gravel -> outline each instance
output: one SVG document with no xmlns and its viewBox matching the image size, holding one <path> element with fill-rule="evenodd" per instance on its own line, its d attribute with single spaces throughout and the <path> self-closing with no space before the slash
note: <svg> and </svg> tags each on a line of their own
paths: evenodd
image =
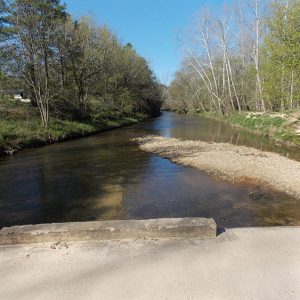
<svg viewBox="0 0 300 300">
<path fill-rule="evenodd" d="M 134 139 L 139 145 L 140 149 L 148 152 L 155 153 L 176 163 L 199 169 L 215 177 L 232 182 L 242 182 L 253 181 L 258 183 L 286 193 L 292 196 L 300 199 L 300 162 L 292 160 L 275 153 L 261 151 L 254 148 L 243 146 L 237 146 L 226 143 L 209 143 L 201 141 L 189 141 L 178 139 L 150 135 Z"/>
</svg>

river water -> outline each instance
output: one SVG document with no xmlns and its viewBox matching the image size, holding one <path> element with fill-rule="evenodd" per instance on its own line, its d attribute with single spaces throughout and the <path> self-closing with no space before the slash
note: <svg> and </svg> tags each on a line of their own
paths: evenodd
<svg viewBox="0 0 300 300">
<path fill-rule="evenodd" d="M 164 217 L 213 217 L 220 227 L 286 225 L 300 225 L 300 201 L 284 194 L 269 190 L 253 184 L 235 185 L 215 180 L 198 170 L 178 165 L 152 154 L 141 151 L 130 139 L 147 134 L 155 134 L 169 137 L 220 142 L 228 142 L 239 145 L 246 145 L 269 151 L 275 151 L 294 159 L 300 160 L 299 151 L 291 150 L 275 145 L 266 138 L 254 135 L 244 131 L 231 128 L 224 123 L 213 120 L 165 112 L 160 117 L 128 127 L 76 140 L 24 151 L 13 156 L 0 158 L 0 226 L 56 222 L 122 219 L 142 219 Z"/>
</svg>

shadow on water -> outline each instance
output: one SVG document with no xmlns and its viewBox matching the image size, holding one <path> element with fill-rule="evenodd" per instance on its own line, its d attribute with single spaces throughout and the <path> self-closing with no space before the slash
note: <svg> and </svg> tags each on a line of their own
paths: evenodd
<svg viewBox="0 0 300 300">
<path fill-rule="evenodd" d="M 283 225 L 300 225 L 300 201 L 278 192 L 267 190 L 255 185 L 235 185 L 214 180 L 202 172 L 174 164 L 167 160 L 139 150 L 131 138 L 151 133 L 169 137 L 221 142 L 230 142 L 235 144 L 252 146 L 264 150 L 275 151 L 300 160 L 298 151 L 289 151 L 283 147 L 275 146 L 267 139 L 238 130 L 233 129 L 220 122 L 168 113 L 164 113 L 161 117 L 129 127 L 81 139 L 22 152 L 14 156 L 0 159 L 0 226 L 9 226 L 17 224 L 120 219 L 140 219 L 166 217 L 213 217 L 220 227 Z"/>
</svg>

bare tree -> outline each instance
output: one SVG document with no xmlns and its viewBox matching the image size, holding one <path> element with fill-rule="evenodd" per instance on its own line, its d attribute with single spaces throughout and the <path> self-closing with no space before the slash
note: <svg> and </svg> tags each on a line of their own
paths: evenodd
<svg viewBox="0 0 300 300">
<path fill-rule="evenodd" d="M 225 13 L 222 17 L 217 17 L 215 22 L 215 26 L 213 26 L 215 35 L 223 54 L 223 64 L 225 63 L 226 72 L 227 76 L 228 87 L 233 110 L 235 110 L 235 105 L 232 96 L 234 96 L 237 107 L 239 112 L 241 112 L 241 107 L 237 91 L 235 79 L 233 75 L 233 71 L 229 54 L 229 50 L 228 46 L 229 42 L 229 34 L 232 18 L 232 14 L 226 15 Z M 232 93 L 230 92 L 232 88 Z"/>
<path fill-rule="evenodd" d="M 250 0 L 249 7 L 250 5 L 250 10 L 254 16 L 254 20 L 253 24 L 254 30 L 253 29 L 254 35 L 253 56 L 256 74 L 256 102 L 257 110 L 263 111 L 264 112 L 266 111 L 265 102 L 263 98 L 262 85 L 261 81 L 260 68 L 260 51 L 262 31 L 262 18 L 261 14 L 262 6 L 262 0 Z"/>
</svg>

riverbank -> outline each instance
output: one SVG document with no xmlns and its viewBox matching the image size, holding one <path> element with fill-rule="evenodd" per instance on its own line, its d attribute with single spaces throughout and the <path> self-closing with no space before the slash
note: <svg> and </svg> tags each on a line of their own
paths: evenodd
<svg viewBox="0 0 300 300">
<path fill-rule="evenodd" d="M 292 160 L 275 153 L 261 151 L 253 148 L 222 143 L 210 143 L 199 141 L 188 141 L 172 138 L 166 138 L 155 136 L 148 136 L 135 139 L 141 149 L 148 152 L 155 153 L 176 163 L 202 170 L 211 175 L 226 181 L 235 182 L 258 182 L 262 184 L 300 199 L 300 162 Z"/>
<path fill-rule="evenodd" d="M 213 112 L 208 112 L 204 113 L 196 114 L 204 117 L 211 118 L 228 123 L 231 126 L 241 128 L 251 132 L 252 133 L 269 137 L 277 143 L 293 147 L 300 147 L 300 112 L 278 113 L 264 113 L 252 112 L 234 113 L 227 115 L 223 116 L 217 113 Z"/>
<path fill-rule="evenodd" d="M 87 123 L 62 120 L 50 120 L 49 127 L 47 130 L 43 129 L 40 124 L 40 119 L 37 117 L 26 120 L 10 120 L 8 119 L 0 120 L 0 156 L 11 155 L 22 149 L 27 149 L 36 147 L 60 142 L 68 140 L 82 137 L 110 130 L 131 125 L 140 121 L 136 118 L 124 118 L 113 120 L 103 120 L 100 122 L 93 122 Z"/>
<path fill-rule="evenodd" d="M 0 294 L 2 299 L 99 299 L 99 294 L 101 299 L 176 299 L 216 299 L 300 299 L 300 227 L 273 227 L 271 228 L 255 228 L 229 229 L 214 239 L 204 240 L 183 238 L 179 239 L 140 239 L 86 242 L 50 243 L 7 246 L 0 246 Z"/>
</svg>

